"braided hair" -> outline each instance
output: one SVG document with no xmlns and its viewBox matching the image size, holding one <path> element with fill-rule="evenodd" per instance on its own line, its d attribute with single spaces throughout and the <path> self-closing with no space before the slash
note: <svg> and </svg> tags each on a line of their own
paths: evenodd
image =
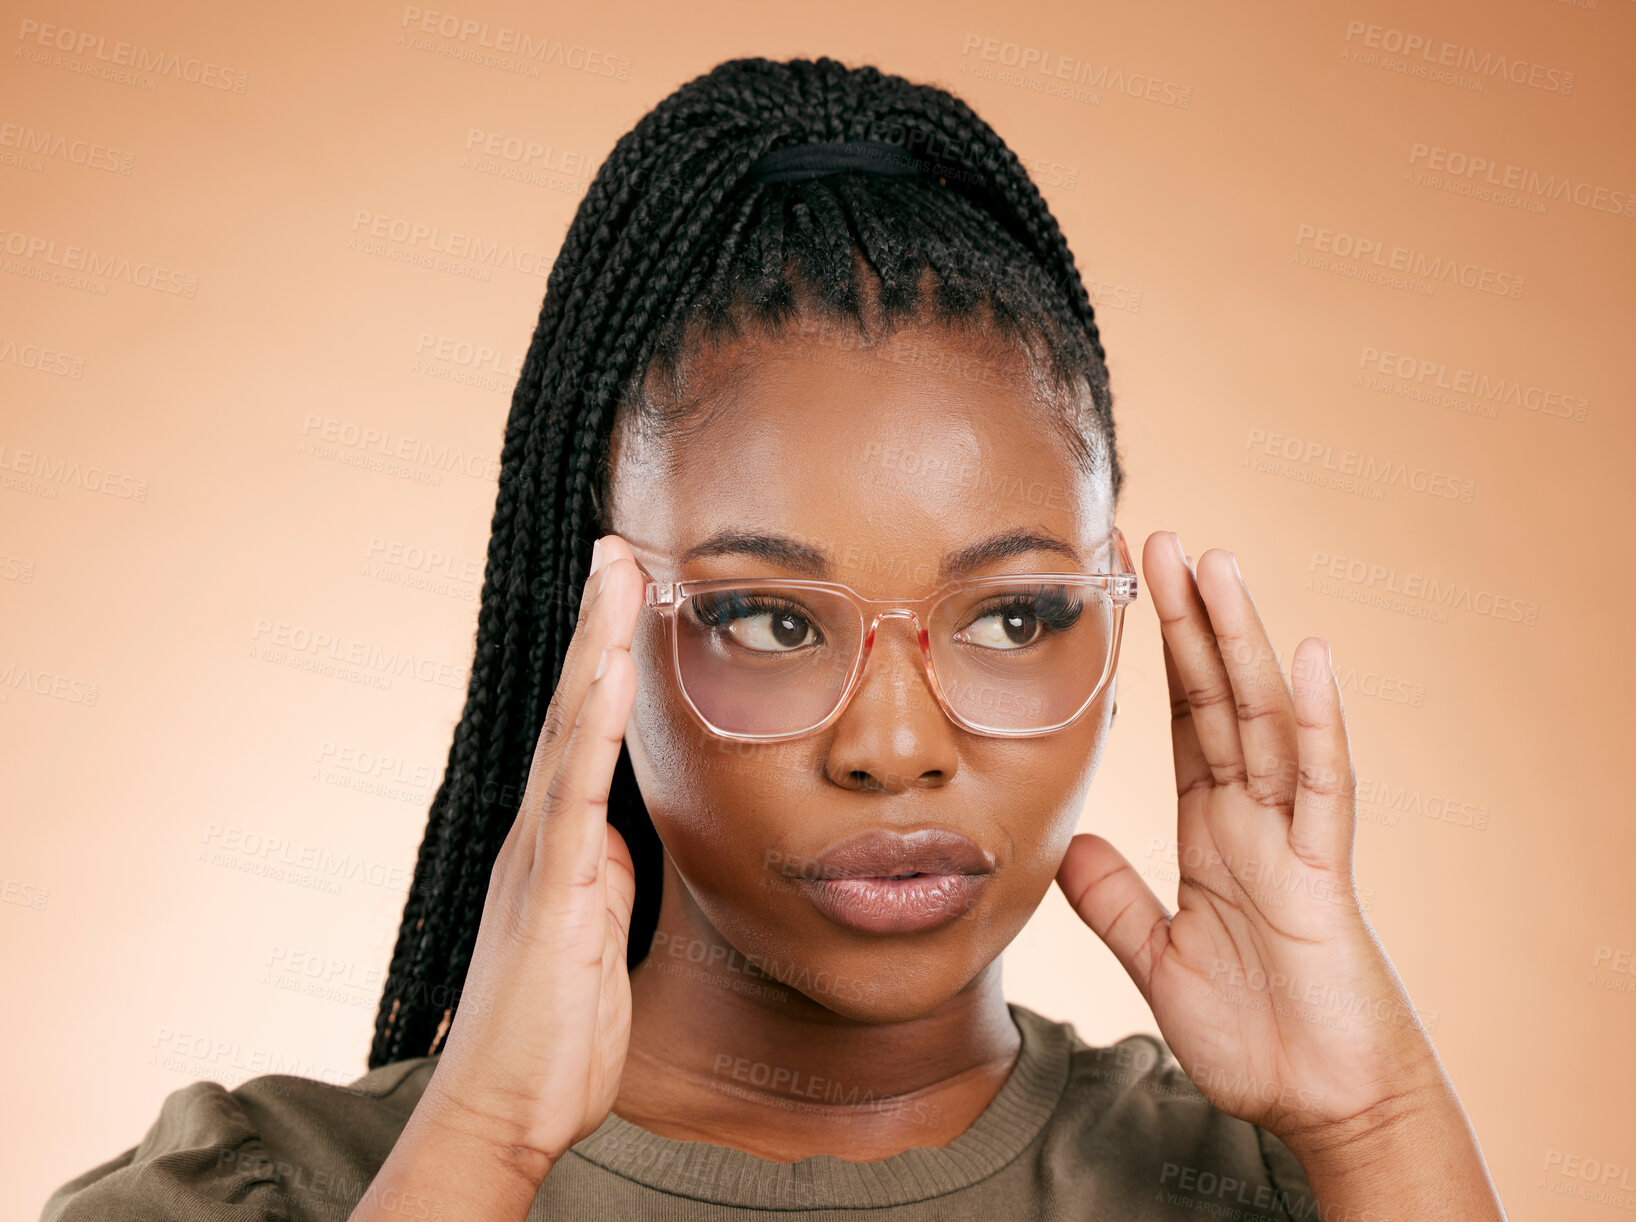
<svg viewBox="0 0 1636 1222">
<path fill-rule="evenodd" d="M 553 268 L 507 419 L 468 695 L 430 811 L 378 1012 L 368 1066 L 437 1053 L 449 1027 L 471 959 L 491 868 L 521 801 L 537 737 L 567 651 L 595 538 L 607 532 L 608 454 L 616 419 L 640 418 L 660 441 L 680 437 L 687 421 L 654 386 L 680 387 L 687 354 L 704 341 L 752 324 L 772 336 L 817 312 L 824 324 L 867 330 L 866 309 L 894 324 L 929 311 L 943 323 L 980 321 L 984 335 L 1023 341 L 1049 385 L 1075 387 L 1079 408 L 1064 428 L 1081 468 L 1109 473 L 1116 500 L 1122 482 L 1105 358 L 1091 304 L 1059 225 L 1016 155 L 964 101 L 942 89 L 824 57 L 777 62 L 763 58 L 732 59 L 676 89 L 615 144 L 576 212 Z M 607 815 L 631 849 L 638 882 L 627 955 L 633 967 L 648 951 L 658 914 L 663 854 L 624 748 L 620 750 Z M 929 172 L 910 177 L 856 172 L 767 182 L 750 171 L 757 157 L 794 144 L 882 140 L 913 156 Z"/>
</svg>

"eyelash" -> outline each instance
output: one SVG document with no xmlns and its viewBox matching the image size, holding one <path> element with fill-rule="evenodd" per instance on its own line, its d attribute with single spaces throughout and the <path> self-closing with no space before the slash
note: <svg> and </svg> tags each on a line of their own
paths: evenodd
<svg viewBox="0 0 1636 1222">
<path fill-rule="evenodd" d="M 1071 598 L 1060 590 L 1052 589 L 1032 595 L 1012 597 L 1002 602 L 981 607 L 969 623 L 996 614 L 1008 614 L 1019 609 L 1041 623 L 1051 632 L 1065 631 L 1074 627 L 1083 614 L 1084 600 Z"/>
<path fill-rule="evenodd" d="M 713 628 L 741 619 L 749 618 L 761 613 L 788 614 L 807 623 L 816 631 L 818 626 L 794 603 L 757 594 L 753 595 L 697 595 L 692 601 L 693 614 L 702 623 Z"/>
<path fill-rule="evenodd" d="M 1048 632 L 1061 632 L 1072 628 L 1083 614 L 1084 600 L 1071 598 L 1061 590 L 1050 589 L 1031 595 L 1015 596 L 981 607 L 961 629 L 983 618 L 997 614 L 1004 615 L 1019 611 L 1042 623 Z M 760 594 L 742 595 L 733 594 L 721 596 L 697 596 L 693 601 L 693 613 L 700 622 L 713 628 L 764 613 L 789 615 L 806 623 L 816 632 L 817 626 L 798 604 Z"/>
</svg>

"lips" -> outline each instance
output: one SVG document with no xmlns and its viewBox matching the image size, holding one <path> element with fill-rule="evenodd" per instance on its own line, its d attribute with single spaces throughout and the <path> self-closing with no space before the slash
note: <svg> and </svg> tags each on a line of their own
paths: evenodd
<svg viewBox="0 0 1636 1222">
<path fill-rule="evenodd" d="M 798 883 L 821 912 L 835 923 L 861 932 L 883 934 L 914 932 L 942 926 L 965 915 L 976 905 L 996 869 L 994 859 L 970 838 L 946 829 L 922 829 L 904 834 L 876 827 L 838 841 L 824 849 L 799 872 Z"/>
</svg>

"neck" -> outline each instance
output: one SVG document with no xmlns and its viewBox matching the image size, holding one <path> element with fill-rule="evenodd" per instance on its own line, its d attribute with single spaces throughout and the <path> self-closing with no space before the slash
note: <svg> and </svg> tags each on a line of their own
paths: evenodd
<svg viewBox="0 0 1636 1222">
<path fill-rule="evenodd" d="M 933 1009 L 912 1019 L 878 1023 L 841 1016 L 812 998 L 762 972 L 728 944 L 696 908 L 666 853 L 663 898 L 653 949 L 632 973 L 632 1027 L 630 1047 L 614 1111 L 624 1119 L 666 1137 L 730 1146 L 773 1161 L 793 1161 L 825 1152 L 855 1161 L 879 1160 L 914 1146 L 944 1146 L 969 1127 L 999 1092 L 1015 1060 L 1021 1041 L 1003 998 L 1000 960 L 990 963 L 966 988 Z"/>
</svg>

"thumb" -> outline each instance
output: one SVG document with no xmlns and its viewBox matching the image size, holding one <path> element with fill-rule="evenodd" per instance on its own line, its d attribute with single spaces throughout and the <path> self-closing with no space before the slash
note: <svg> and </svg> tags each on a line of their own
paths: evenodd
<svg viewBox="0 0 1636 1222">
<path fill-rule="evenodd" d="M 1056 877 L 1059 887 L 1075 912 L 1113 952 L 1151 1006 L 1150 983 L 1152 967 L 1169 942 L 1170 913 L 1127 859 L 1106 839 L 1092 833 L 1080 833 L 1072 838 Z"/>
<path fill-rule="evenodd" d="M 618 932 L 618 943 L 622 956 L 628 953 L 628 939 L 634 904 L 636 887 L 633 862 L 627 843 L 621 833 L 608 823 L 606 829 L 605 867 L 606 889 L 606 912 Z"/>
</svg>

